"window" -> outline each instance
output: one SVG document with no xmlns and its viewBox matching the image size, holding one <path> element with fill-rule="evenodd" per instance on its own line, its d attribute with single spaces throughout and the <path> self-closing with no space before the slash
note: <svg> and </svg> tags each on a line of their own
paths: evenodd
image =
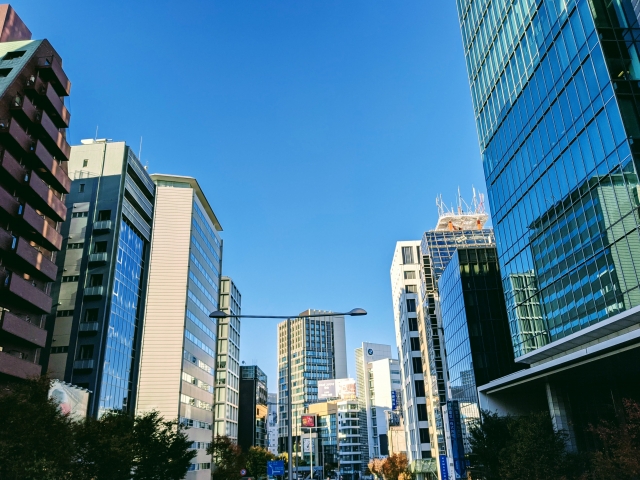
<svg viewBox="0 0 640 480">
<path fill-rule="evenodd" d="M 418 331 L 418 327 L 417 318 L 408 318 L 409 326 L 409 330 L 412 331 Z"/>
<path fill-rule="evenodd" d="M 86 184 L 82 183 L 80 184 L 79 185 L 79 193 L 83 193 L 85 190 L 85 185 Z"/>
<path fill-rule="evenodd" d="M 98 320 L 99 309 L 97 308 L 90 308 L 85 311 L 85 315 L 84 320 L 86 322 L 97 322 Z"/>
<path fill-rule="evenodd" d="M 415 279 L 416 277 L 416 272 L 414 271 L 405 271 L 404 274 L 404 279 Z"/>
<path fill-rule="evenodd" d="M 411 337 L 410 340 L 411 346 L 411 350 L 414 351 L 420 351 L 420 342 L 418 337 Z"/>
<path fill-rule="evenodd" d="M 87 167 L 88 165 L 88 159 L 84 159 L 83 162 L 83 167 Z"/>
<path fill-rule="evenodd" d="M 76 282 L 79 280 L 79 276 L 77 275 L 73 275 L 71 276 L 63 276 L 62 279 L 62 283 L 75 282 Z"/>
<path fill-rule="evenodd" d="M 414 357 L 412 358 L 413 366 L 413 370 L 414 374 L 422 374 L 423 372 L 422 365 L 422 361 L 421 357 Z"/>
<path fill-rule="evenodd" d="M 72 218 L 79 218 L 88 217 L 88 212 L 76 212 L 72 213 Z"/>
<path fill-rule="evenodd" d="M 50 353 L 52 354 L 67 353 L 68 351 L 68 346 L 61 346 L 59 347 L 52 347 Z"/>
<path fill-rule="evenodd" d="M 92 359 L 93 357 L 94 346 L 92 345 L 81 345 L 79 350 L 78 353 L 77 359 L 79 360 L 83 360 Z"/>
<path fill-rule="evenodd" d="M 429 433 L 429 429 L 427 428 L 421 428 L 419 429 L 420 437 L 420 443 L 430 443 Z"/>
<path fill-rule="evenodd" d="M 0 78 L 3 78 L 8 76 L 12 69 L 10 68 L 0 68 Z"/>
<path fill-rule="evenodd" d="M 403 264 L 413 264 L 414 262 L 413 255 L 413 251 L 411 247 L 402 247 Z"/>
<path fill-rule="evenodd" d="M 405 290 L 406 288 L 406 293 L 412 293 L 416 294 L 418 293 L 417 289 L 417 285 L 406 285 Z"/>
<path fill-rule="evenodd" d="M 407 299 L 406 302 L 407 312 L 416 312 L 416 300 L 414 299 Z"/>
<path fill-rule="evenodd" d="M 98 214 L 98 221 L 103 221 L 110 220 L 111 216 L 111 210 L 100 210 Z"/>
<path fill-rule="evenodd" d="M 90 286 L 101 286 L 103 282 L 103 274 L 92 274 L 90 278 Z"/>
<path fill-rule="evenodd" d="M 416 394 L 416 397 L 423 397 L 425 396 L 425 392 L 424 381 L 422 380 L 417 380 L 414 382 Z"/>
<path fill-rule="evenodd" d="M 58 310 L 56 313 L 56 317 L 60 317 L 73 316 L 74 311 L 72 310 Z"/>
<path fill-rule="evenodd" d="M 8 52 L 3 58 L 3 60 L 10 60 L 22 57 L 25 53 L 24 49 L 23 51 L 18 51 Z"/>
<path fill-rule="evenodd" d="M 83 249 L 84 247 L 84 242 L 79 242 L 77 243 L 68 243 L 67 248 L 70 249 Z"/>
<path fill-rule="evenodd" d="M 107 241 L 98 241 L 100 242 L 95 242 L 94 247 L 94 253 L 102 253 L 107 252 Z"/>
<path fill-rule="evenodd" d="M 423 450 L 422 453 L 422 459 L 427 459 L 432 458 L 432 455 L 430 450 Z"/>
<path fill-rule="evenodd" d="M 417 408 L 418 420 L 421 421 L 428 421 L 428 416 L 426 406 L 426 404 L 416 404 Z"/>
</svg>

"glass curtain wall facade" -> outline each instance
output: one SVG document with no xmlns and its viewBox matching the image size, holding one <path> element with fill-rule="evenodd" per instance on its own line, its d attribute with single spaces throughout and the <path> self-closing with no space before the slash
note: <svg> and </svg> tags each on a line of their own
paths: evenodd
<svg viewBox="0 0 640 480">
<path fill-rule="evenodd" d="M 456 251 L 438 282 L 441 304 L 441 313 L 444 336 L 449 384 L 449 400 L 458 402 L 460 412 L 465 455 L 470 453 L 469 428 L 481 418 L 477 390 L 477 386 L 511 373 L 519 369 L 514 360 L 506 308 L 495 248 L 464 248 Z"/>
<path fill-rule="evenodd" d="M 634 138 L 640 134 L 636 99 L 639 75 L 637 50 L 638 18 L 629 0 L 525 0 L 517 2 L 476 0 L 457 0 L 462 36 L 481 151 L 495 231 L 515 355 L 520 357 L 639 304 L 640 242 L 638 235 L 638 179 Z"/>
</svg>

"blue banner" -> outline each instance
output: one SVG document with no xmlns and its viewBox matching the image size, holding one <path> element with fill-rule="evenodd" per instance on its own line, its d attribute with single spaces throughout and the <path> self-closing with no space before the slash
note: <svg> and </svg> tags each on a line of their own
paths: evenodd
<svg viewBox="0 0 640 480">
<path fill-rule="evenodd" d="M 397 404 L 397 394 L 396 390 L 392 390 L 391 392 L 392 406 L 392 410 L 396 410 L 398 405 Z"/>
<path fill-rule="evenodd" d="M 443 480 L 447 480 L 449 479 L 448 470 L 448 463 L 447 456 L 445 455 L 440 455 L 439 457 L 440 465 L 441 479 Z"/>
</svg>

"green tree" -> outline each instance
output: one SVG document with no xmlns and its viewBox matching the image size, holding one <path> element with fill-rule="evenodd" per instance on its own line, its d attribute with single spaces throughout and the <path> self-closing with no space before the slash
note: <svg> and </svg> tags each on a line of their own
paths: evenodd
<svg viewBox="0 0 640 480">
<path fill-rule="evenodd" d="M 500 463 L 501 453 L 505 447 L 510 435 L 508 425 L 511 417 L 499 417 L 497 414 L 486 411 L 482 411 L 482 423 L 475 424 L 470 430 L 470 443 L 472 451 L 470 458 L 473 470 L 477 477 L 487 480 L 500 480 Z"/>
<path fill-rule="evenodd" d="M 241 478 L 240 471 L 243 467 L 242 460 L 241 448 L 233 442 L 226 436 L 216 436 L 207 450 L 207 454 L 212 455 L 212 459 L 213 463 L 212 467 L 213 471 L 212 476 L 212 480 L 236 480 Z"/>
<path fill-rule="evenodd" d="M 244 456 L 244 463 L 246 468 L 251 475 L 252 476 L 258 478 L 265 477 L 267 473 L 267 462 L 275 460 L 276 457 L 269 451 L 261 447 L 251 447 Z"/>
<path fill-rule="evenodd" d="M 4 480 L 61 480 L 74 478 L 74 467 L 76 456 L 74 440 L 74 425 L 72 420 L 61 414 L 56 403 L 48 398 L 50 382 L 46 377 L 4 386 L 0 390 L 0 478 Z"/>
<path fill-rule="evenodd" d="M 640 474 L 640 405 L 634 401 L 626 399 L 623 402 L 623 408 L 615 421 L 600 421 L 598 425 L 589 429 L 595 433 L 601 444 L 601 448 L 593 454 L 592 463 L 593 478 L 600 480 L 628 480 L 638 478 Z"/>
</svg>

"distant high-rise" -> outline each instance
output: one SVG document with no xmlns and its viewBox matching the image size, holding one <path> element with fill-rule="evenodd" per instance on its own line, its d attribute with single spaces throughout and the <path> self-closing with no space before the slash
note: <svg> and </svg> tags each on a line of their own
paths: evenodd
<svg viewBox="0 0 640 480">
<path fill-rule="evenodd" d="M 378 458 L 388 455 L 387 421 L 385 411 L 392 409 L 392 396 L 401 390 L 400 368 L 397 360 L 392 359 L 391 346 L 364 342 L 355 352 L 358 400 L 361 413 L 360 432 L 362 439 L 361 443 L 363 447 L 363 461 L 367 464 L 369 459 Z M 392 390 L 397 392 L 392 394 Z"/>
<path fill-rule="evenodd" d="M 318 380 L 323 380 L 347 377 L 346 346 L 344 316 L 334 316 L 330 311 L 308 310 L 301 313 L 299 317 L 291 321 L 292 383 L 290 389 L 287 383 L 287 328 L 286 321 L 278 324 L 278 396 L 279 450 L 283 452 L 287 451 L 287 440 L 289 420 L 287 416 L 287 393 L 292 391 L 292 414 L 293 424 L 292 433 L 295 443 L 299 446 L 301 430 L 300 428 L 301 416 L 309 405 L 318 401 Z M 309 318 L 304 315 L 327 313 L 325 317 L 317 317 Z M 295 449 L 300 453 L 300 447 Z"/>
<path fill-rule="evenodd" d="M 267 423 L 268 449 L 273 455 L 278 455 L 278 418 L 277 397 L 277 393 L 268 393 L 268 418 Z"/>
<path fill-rule="evenodd" d="M 220 274 L 222 254 L 222 241 L 219 236 L 222 227 L 196 179 L 189 177 L 166 175 L 152 175 L 156 190 L 153 239 L 151 245 L 150 266 L 136 410 L 140 412 L 156 410 L 166 419 L 178 419 L 189 428 L 187 434 L 197 452 L 185 479 L 190 480 L 209 479 L 211 475 L 211 456 L 205 452 L 211 441 L 214 418 L 214 380 L 216 360 L 217 324 L 208 315 L 219 308 Z"/>
<path fill-rule="evenodd" d="M 622 398 L 640 398 L 637 388 L 638 368 L 637 335 L 640 300 L 639 165 L 640 157 L 640 102 L 637 96 L 640 69 L 638 45 L 627 37 L 640 28 L 638 3 L 631 0 L 505 1 L 484 2 L 457 0 L 457 4 L 476 123 L 492 215 L 516 361 L 531 368 L 479 387 L 483 407 L 504 412 L 549 408 L 556 428 L 569 432 L 569 447 L 579 449 L 590 444 L 588 425 L 597 422 L 602 412 L 616 408 Z"/>
<path fill-rule="evenodd" d="M 216 371 L 215 415 L 214 436 L 227 436 L 236 442 L 238 437 L 239 380 L 240 370 L 240 318 L 232 317 L 218 319 L 218 341 Z M 241 295 L 231 278 L 223 276 L 220 283 L 219 309 L 230 315 L 241 315 Z"/>
<path fill-rule="evenodd" d="M 81 144 L 71 148 L 69 170 L 72 181 L 71 190 L 64 200 L 69 212 L 61 229 L 64 239 L 57 263 L 60 272 L 52 293 L 56 307 L 48 321 L 53 331 L 47 364 L 49 375 L 88 389 L 92 392 L 88 411 L 89 415 L 98 416 L 111 409 L 133 412 L 135 406 L 146 295 L 155 195 L 155 185 L 133 152 L 125 143 L 102 140 L 83 140 Z"/>
<path fill-rule="evenodd" d="M 67 172 L 70 148 L 66 140 L 66 129 L 69 125 L 70 116 L 63 98 L 69 95 L 71 85 L 62 67 L 62 59 L 47 40 L 31 40 L 31 33 L 12 8 L 6 4 L 0 6 L 0 290 L 0 383 L 40 375 L 47 360 L 45 347 L 54 327 L 44 321 L 55 303 L 52 299 L 51 284 L 59 275 L 55 254 L 65 245 L 59 226 L 70 216 L 63 196 L 69 192 L 71 183 Z M 59 31 L 60 26 L 53 22 L 52 27 Z"/>
<path fill-rule="evenodd" d="M 238 445 L 242 448 L 243 452 L 247 452 L 252 447 L 268 448 L 267 428 L 268 420 L 268 406 L 267 375 L 257 366 L 240 366 L 238 438 Z"/>
</svg>

